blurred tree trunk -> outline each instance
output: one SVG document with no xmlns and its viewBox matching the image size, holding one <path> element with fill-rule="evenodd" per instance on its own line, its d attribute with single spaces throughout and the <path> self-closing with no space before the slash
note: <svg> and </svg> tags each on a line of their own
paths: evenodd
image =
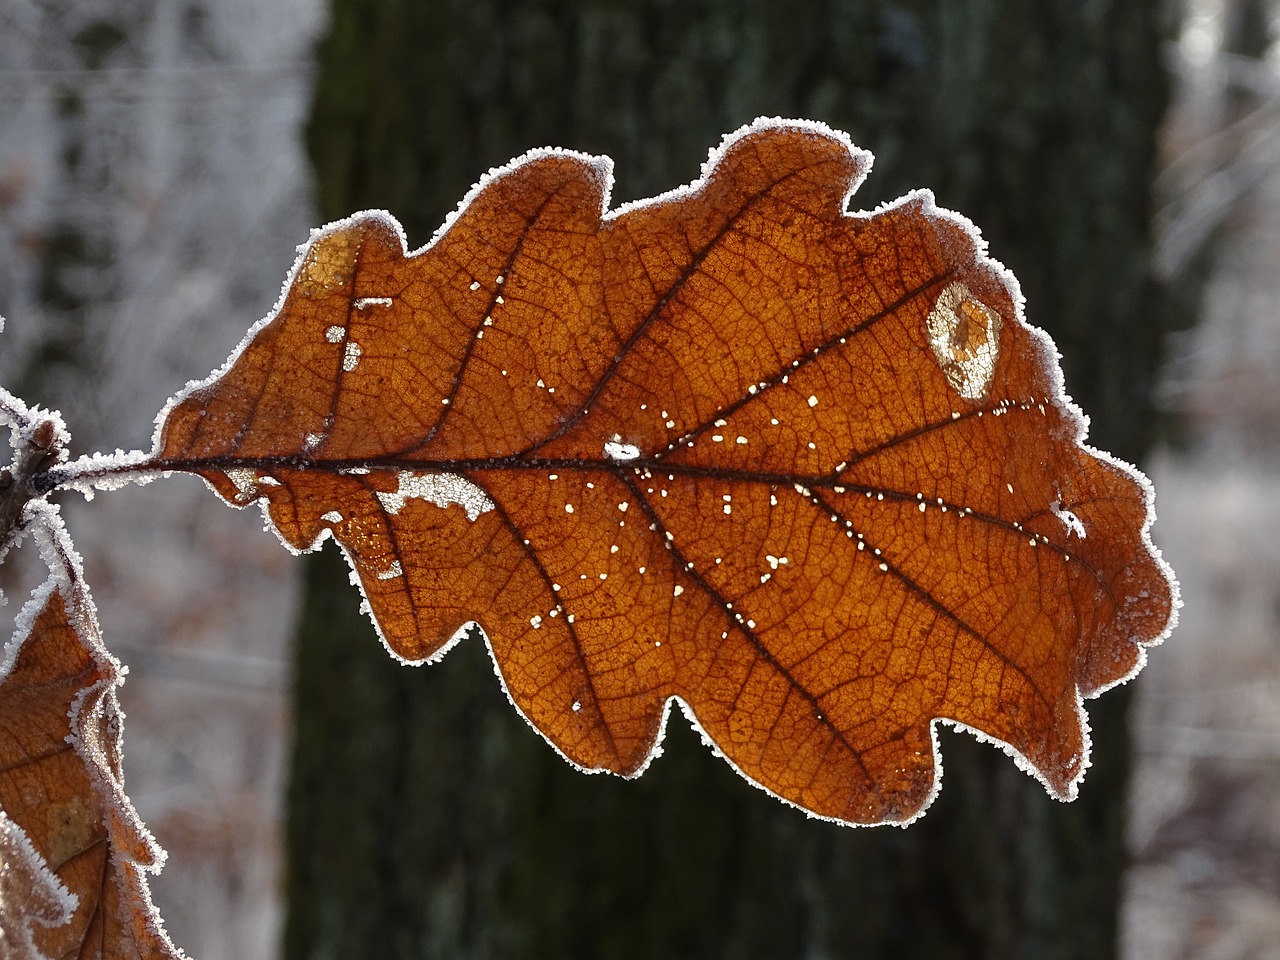
<svg viewBox="0 0 1280 960">
<path fill-rule="evenodd" d="M 437 666 L 410 670 L 393 663 L 375 640 L 333 549 L 311 562 L 297 652 L 297 736 L 289 800 L 287 957 L 691 957 L 1102 958 L 1115 955 L 1128 753 L 1125 694 L 1117 691 L 1090 705 L 1096 752 L 1080 801 L 1063 807 L 1003 755 L 963 734 L 942 733 L 946 787 L 926 818 L 909 829 L 852 830 L 810 820 L 743 783 L 674 716 L 664 754 L 638 782 L 576 774 L 518 718 L 502 696 L 483 645 L 471 637 Z M 403 220 L 412 246 L 424 244 L 482 171 L 534 146 L 552 144 L 611 155 L 617 163 L 613 204 L 687 183 L 721 135 L 762 114 L 821 118 L 877 153 L 876 169 L 852 205 L 867 209 L 914 186 L 932 186 L 941 204 L 971 216 L 1022 282 L 1031 321 L 1050 329 L 1064 355 L 1071 392 L 1093 417 L 1093 441 L 1128 459 L 1140 459 L 1153 436 L 1147 398 L 1162 324 L 1148 276 L 1149 183 L 1165 85 L 1157 57 L 1156 0 L 955 0 L 946 4 L 827 0 L 797 6 L 758 0 L 546 0 L 336 0 L 309 133 L 325 219 L 383 206 Z"/>
</svg>

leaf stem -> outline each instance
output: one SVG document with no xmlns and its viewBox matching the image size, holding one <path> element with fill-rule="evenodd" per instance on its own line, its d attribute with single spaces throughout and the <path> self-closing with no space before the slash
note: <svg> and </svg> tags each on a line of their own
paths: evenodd
<svg viewBox="0 0 1280 960">
<path fill-rule="evenodd" d="M 23 537 L 29 518 L 28 503 L 44 497 L 47 491 L 41 489 L 35 478 L 43 473 L 47 464 L 54 463 L 63 455 L 66 433 L 56 415 L 30 410 L 20 403 L 12 404 L 4 402 L 13 398 L 5 393 L 0 399 L 3 409 L 0 414 L 13 428 L 13 460 L 9 466 L 0 470 L 0 559 Z"/>
<path fill-rule="evenodd" d="M 76 460 L 52 466 L 31 476 L 31 484 L 42 495 L 61 489 L 71 489 L 89 495 L 97 491 L 116 489 L 128 483 L 146 484 L 173 471 L 160 466 L 152 454 L 137 450 L 127 453 L 119 451 L 112 455 L 96 454 L 81 457 Z"/>
</svg>

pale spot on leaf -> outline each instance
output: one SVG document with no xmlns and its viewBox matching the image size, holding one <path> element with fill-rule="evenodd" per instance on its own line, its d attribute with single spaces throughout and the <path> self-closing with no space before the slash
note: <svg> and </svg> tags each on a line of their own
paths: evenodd
<svg viewBox="0 0 1280 960">
<path fill-rule="evenodd" d="M 640 449 L 635 444 L 622 443 L 615 439 L 604 443 L 604 452 L 607 457 L 615 461 L 626 461 L 638 459 L 640 455 Z"/>
<path fill-rule="evenodd" d="M 236 499 L 241 502 L 246 502 L 257 494 L 257 483 L 255 470 L 245 468 L 231 468 L 224 471 L 227 477 L 236 488 L 237 492 Z"/>
<path fill-rule="evenodd" d="M 1087 535 L 1084 525 L 1073 512 L 1063 506 L 1059 501 L 1055 500 L 1050 505 L 1050 509 L 1054 516 L 1065 525 L 1069 533 L 1083 540 Z"/>
<path fill-rule="evenodd" d="M 393 562 L 389 568 L 376 574 L 379 580 L 388 580 L 403 576 L 403 568 L 399 560 Z"/>
<path fill-rule="evenodd" d="M 453 474 L 417 474 L 403 470 L 398 477 L 398 490 L 394 493 L 378 491 L 377 496 L 385 510 L 392 515 L 398 515 L 408 499 L 420 499 L 428 501 L 442 508 L 454 504 L 462 506 L 466 512 L 468 519 L 474 521 L 480 515 L 494 508 L 494 503 L 483 490 L 464 478 Z"/>
<path fill-rule="evenodd" d="M 976 299 L 965 283 L 953 282 L 940 294 L 926 321 L 932 351 L 949 384 L 965 399 L 978 400 L 986 395 L 994 374 L 1000 347 L 1001 318 L 999 314 Z"/>
</svg>

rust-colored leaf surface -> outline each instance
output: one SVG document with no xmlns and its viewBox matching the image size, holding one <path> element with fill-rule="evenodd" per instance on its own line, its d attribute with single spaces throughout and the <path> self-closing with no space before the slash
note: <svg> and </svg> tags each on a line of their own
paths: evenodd
<svg viewBox="0 0 1280 960">
<path fill-rule="evenodd" d="M 17 640 L 0 683 L 0 835 L 0 857 L 38 882 L 17 881 L 15 887 L 27 901 L 16 906 L 24 927 L 4 921 L 7 893 L 0 904 L 4 943 L 17 958 L 26 956 L 173 960 L 180 955 L 164 933 L 150 899 L 143 872 L 163 858 L 122 791 L 119 747 L 118 668 L 102 648 L 93 611 L 82 587 L 56 581 L 48 584 L 22 615 L 30 629 Z M 0 871 L 0 894 L 4 888 L 7 871 Z"/>
<path fill-rule="evenodd" d="M 34 942 L 35 931 L 41 927 L 51 927 L 65 924 L 72 918 L 73 906 L 67 892 L 48 869 L 19 827 L 0 808 L 0 956 L 8 960 L 47 960 Z"/>
<path fill-rule="evenodd" d="M 820 125 L 760 121 L 727 139 L 692 186 L 607 214 L 610 161 L 559 151 L 536 151 L 487 176 L 427 248 L 408 255 L 399 225 L 385 213 L 363 213 L 318 232 L 302 255 L 280 304 L 220 373 L 177 398 L 161 419 L 153 466 L 198 472 L 231 504 L 261 503 L 287 545 L 307 551 L 331 533 L 346 550 L 387 646 L 406 661 L 434 659 L 474 620 L 483 627 L 507 690 L 519 710 L 566 758 L 586 769 L 637 775 L 653 755 L 674 697 L 731 764 L 753 782 L 816 815 L 852 823 L 904 822 L 919 814 L 937 788 L 935 722 L 954 721 L 1004 744 L 1058 796 L 1071 796 L 1088 759 L 1081 700 L 1137 672 L 1145 646 L 1166 634 L 1176 607 L 1170 575 L 1149 543 L 1150 488 L 1136 471 L 1082 446 L 1083 420 L 1064 397 L 1052 344 L 1023 321 L 1014 279 L 986 256 L 973 228 L 920 191 L 870 215 L 845 212 L 871 157 Z"/>
</svg>

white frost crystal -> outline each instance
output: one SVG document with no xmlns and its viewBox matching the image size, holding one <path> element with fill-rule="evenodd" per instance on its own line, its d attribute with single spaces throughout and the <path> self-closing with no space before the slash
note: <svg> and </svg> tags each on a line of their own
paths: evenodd
<svg viewBox="0 0 1280 960">
<path fill-rule="evenodd" d="M 403 470 L 399 475 L 397 492 L 378 492 L 377 497 L 389 514 L 397 515 L 408 499 L 423 499 L 443 508 L 457 503 L 464 508 L 470 521 L 474 521 L 481 514 L 494 509 L 494 503 L 482 489 L 464 478 L 453 474 L 417 474 Z"/>
</svg>

